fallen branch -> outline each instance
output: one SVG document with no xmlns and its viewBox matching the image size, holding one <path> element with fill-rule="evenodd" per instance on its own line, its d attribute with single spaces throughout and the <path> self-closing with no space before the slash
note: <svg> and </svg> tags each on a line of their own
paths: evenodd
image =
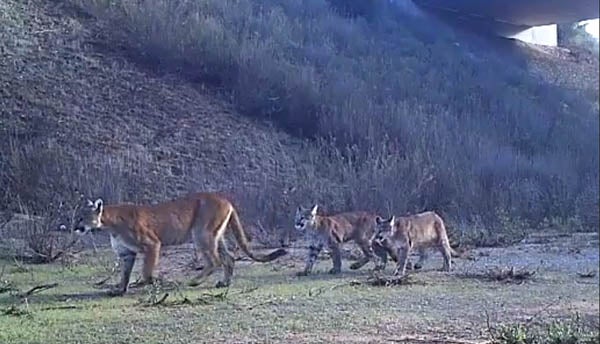
<svg viewBox="0 0 600 344">
<path fill-rule="evenodd" d="M 515 283 L 520 284 L 534 276 L 536 273 L 536 271 L 531 271 L 524 269 L 516 269 L 513 267 L 508 268 L 497 268 L 489 270 L 483 273 L 468 273 L 460 274 L 459 276 L 464 278 L 477 279 L 491 281 L 503 282 L 510 283 Z"/>
<path fill-rule="evenodd" d="M 373 286 L 383 286 L 390 287 L 388 286 L 408 285 L 412 285 L 417 283 L 414 280 L 410 275 L 396 276 L 373 275 L 367 279 L 367 283 Z"/>
<path fill-rule="evenodd" d="M 19 317 L 22 316 L 30 315 L 30 312 L 26 309 L 22 309 L 21 307 L 14 305 L 11 306 L 1 311 L 3 315 Z"/>
<path fill-rule="evenodd" d="M 581 278 L 592 278 L 596 276 L 596 272 L 594 271 L 590 271 L 586 272 L 577 272 L 577 275 Z"/>
<path fill-rule="evenodd" d="M 102 286 L 108 281 L 112 278 L 112 275 L 109 276 L 97 282 L 93 283 L 94 286 Z"/>
<path fill-rule="evenodd" d="M 43 291 L 46 290 L 54 288 L 58 286 L 58 283 L 51 283 L 53 284 L 49 284 L 39 285 L 34 287 L 25 292 L 20 294 L 19 297 L 24 298 L 33 295 L 34 293 L 38 293 Z"/>
<path fill-rule="evenodd" d="M 262 302 L 258 303 L 245 307 L 236 306 L 237 309 L 240 310 L 252 310 L 258 307 L 267 305 L 271 305 L 276 304 L 278 300 L 276 299 L 272 299 Z"/>
<path fill-rule="evenodd" d="M 41 308 L 40 311 L 59 310 L 60 310 L 79 309 L 83 307 L 80 306 L 72 305 L 64 305 L 60 306 L 53 306 Z"/>
<path fill-rule="evenodd" d="M 355 286 L 360 285 L 363 283 L 361 282 L 356 280 L 352 280 L 352 281 L 342 283 L 334 285 L 328 288 L 324 287 L 322 287 L 314 289 L 309 289 L 309 295 L 310 297 L 317 296 L 322 294 L 326 291 L 332 291 L 339 288 L 347 286 Z"/>
</svg>

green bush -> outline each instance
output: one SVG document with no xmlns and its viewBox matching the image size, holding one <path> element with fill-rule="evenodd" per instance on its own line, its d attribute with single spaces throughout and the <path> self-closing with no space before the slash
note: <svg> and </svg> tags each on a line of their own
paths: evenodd
<svg viewBox="0 0 600 344">
<path fill-rule="evenodd" d="M 587 324 L 577 315 L 570 319 L 553 321 L 552 323 L 539 324 L 534 326 L 519 324 L 504 325 L 496 329 L 491 329 L 492 343 L 497 344 L 594 344 L 599 342 L 600 338 L 600 333 L 596 324 L 595 326 Z"/>
</svg>

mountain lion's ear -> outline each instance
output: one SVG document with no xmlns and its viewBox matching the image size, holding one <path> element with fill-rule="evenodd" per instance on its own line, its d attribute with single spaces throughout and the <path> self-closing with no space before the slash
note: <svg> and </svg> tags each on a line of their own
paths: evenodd
<svg viewBox="0 0 600 344">
<path fill-rule="evenodd" d="M 395 223 L 395 217 L 393 214 L 392 217 L 390 219 L 390 226 L 391 226 L 393 227 Z"/>
<path fill-rule="evenodd" d="M 94 202 L 93 207 L 94 205 L 94 209 L 99 215 L 103 210 L 103 200 L 100 198 L 99 198 Z"/>
<path fill-rule="evenodd" d="M 311 209 L 311 213 L 314 217 L 317 214 L 318 206 L 316 203 L 313 208 Z"/>
<path fill-rule="evenodd" d="M 381 224 L 382 220 L 383 219 L 379 216 L 377 216 L 375 220 L 377 225 Z"/>
</svg>

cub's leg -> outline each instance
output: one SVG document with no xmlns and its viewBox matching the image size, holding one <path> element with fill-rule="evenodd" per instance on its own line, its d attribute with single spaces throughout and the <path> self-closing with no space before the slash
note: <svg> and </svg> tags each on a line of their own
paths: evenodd
<svg viewBox="0 0 600 344">
<path fill-rule="evenodd" d="M 444 264 L 442 270 L 443 271 L 449 272 L 451 268 L 452 263 L 451 262 L 451 251 L 452 251 L 448 240 L 446 239 L 447 240 L 442 240 L 438 247 L 443 256 L 444 262 Z"/>
<path fill-rule="evenodd" d="M 425 248 L 422 247 L 418 249 L 419 254 L 419 258 L 418 262 L 414 264 L 414 268 L 415 270 L 419 270 L 423 268 L 424 263 L 428 258 L 428 253 L 426 248 Z"/>
<path fill-rule="evenodd" d="M 408 257 L 412 248 L 410 242 L 404 242 L 402 243 L 401 243 L 397 250 L 397 266 L 395 270 L 394 275 L 404 276 L 406 272 L 406 266 L 408 261 Z"/>
<path fill-rule="evenodd" d="M 329 247 L 331 251 L 331 257 L 333 262 L 333 266 L 331 270 L 330 268 L 329 274 L 336 274 L 341 272 L 341 267 L 342 263 L 341 254 L 340 244 L 336 243 L 330 243 Z"/>
<path fill-rule="evenodd" d="M 380 243 L 373 241 L 371 245 L 373 251 L 373 255 L 376 261 L 375 262 L 375 266 L 374 270 L 378 271 L 381 270 L 381 271 L 385 270 L 387 263 L 388 254 L 386 249 Z"/>
<path fill-rule="evenodd" d="M 350 269 L 354 270 L 358 269 L 362 267 L 370 261 L 373 255 L 371 249 L 371 247 L 368 240 L 363 238 L 357 239 L 356 242 L 364 255 L 357 261 L 352 264 L 351 263 Z"/>
<path fill-rule="evenodd" d="M 224 268 L 224 278 L 216 283 L 216 288 L 221 288 L 229 286 L 231 282 L 231 278 L 233 274 L 235 260 L 234 258 L 226 246 L 226 242 L 222 237 L 219 241 L 218 251 L 220 258 Z"/>
<path fill-rule="evenodd" d="M 317 244 L 311 244 L 311 246 L 309 246 L 309 251 L 307 256 L 304 270 L 297 273 L 295 274 L 298 276 L 306 276 L 311 273 L 314 265 L 317 259 L 319 254 L 323 248 L 323 244 L 319 243 Z"/>
</svg>

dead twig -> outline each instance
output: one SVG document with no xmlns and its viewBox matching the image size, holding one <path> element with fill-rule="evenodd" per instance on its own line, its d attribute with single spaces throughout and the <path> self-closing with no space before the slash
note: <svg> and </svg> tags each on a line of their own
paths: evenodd
<svg viewBox="0 0 600 344">
<path fill-rule="evenodd" d="M 27 291 L 19 295 L 20 298 L 25 298 L 30 296 L 34 294 L 34 293 L 38 293 L 46 290 L 54 288 L 58 286 L 58 283 L 53 283 L 49 284 L 46 284 L 40 285 L 33 287 Z"/>
<path fill-rule="evenodd" d="M 109 275 L 109 276 L 97 282 L 93 283 L 94 286 L 102 286 L 113 277 L 111 276 L 113 275 Z"/>
<path fill-rule="evenodd" d="M 276 299 L 270 299 L 272 300 L 268 300 L 261 302 L 249 306 L 243 307 L 237 306 L 235 307 L 239 310 L 252 310 L 258 307 L 267 305 L 271 305 L 276 304 L 278 300 Z"/>
<path fill-rule="evenodd" d="M 535 275 L 537 271 L 532 271 L 524 269 L 517 269 L 513 267 L 507 268 L 494 268 L 482 273 L 468 273 L 460 274 L 459 276 L 464 278 L 485 280 L 486 281 L 491 281 L 521 284 Z"/>
<path fill-rule="evenodd" d="M 363 283 L 362 282 L 354 280 L 351 281 L 342 283 L 334 285 L 330 287 L 322 287 L 314 289 L 309 289 L 309 296 L 311 297 L 320 295 L 327 291 L 332 291 L 339 288 L 347 286 L 355 286 L 360 285 Z"/>
<path fill-rule="evenodd" d="M 384 286 L 388 287 L 391 286 L 406 285 L 410 285 L 415 284 L 415 282 L 410 275 L 398 276 L 386 276 L 377 274 L 372 276 L 367 279 L 367 283 L 373 286 Z"/>
<path fill-rule="evenodd" d="M 592 278 L 596 276 L 596 272 L 592 270 L 593 271 L 583 272 L 577 272 L 577 275 L 581 278 Z"/>
<path fill-rule="evenodd" d="M 14 305 L 11 306 L 1 311 L 3 315 L 19 317 L 22 316 L 30 315 L 30 312 L 26 309 L 22 309 L 21 307 Z"/>
<path fill-rule="evenodd" d="M 40 309 L 41 311 L 58 310 L 80 309 L 82 308 L 81 306 L 71 305 L 64 305 L 60 306 L 55 306 L 45 307 Z"/>
</svg>

